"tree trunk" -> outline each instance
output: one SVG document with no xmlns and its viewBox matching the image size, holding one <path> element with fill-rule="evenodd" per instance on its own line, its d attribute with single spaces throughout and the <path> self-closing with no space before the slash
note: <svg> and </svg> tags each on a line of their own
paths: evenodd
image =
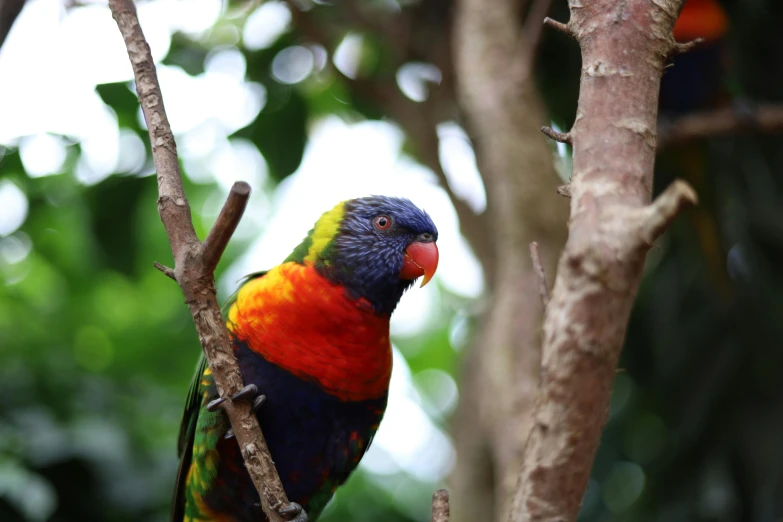
<svg viewBox="0 0 783 522">
<path fill-rule="evenodd" d="M 576 520 L 608 411 L 610 393 L 631 310 L 637 292 L 647 250 L 684 204 L 695 201 L 695 194 L 684 182 L 676 182 L 650 206 L 655 154 L 658 95 L 661 75 L 668 56 L 679 48 L 671 34 L 683 0 L 570 0 L 571 19 L 568 25 L 552 24 L 575 37 L 581 46 L 583 62 L 579 103 L 574 129 L 562 139 L 572 142 L 574 149 L 568 241 L 559 262 L 557 278 L 545 318 L 540 394 L 534 412 L 534 425 L 528 441 L 509 521 L 571 521 Z"/>
</svg>

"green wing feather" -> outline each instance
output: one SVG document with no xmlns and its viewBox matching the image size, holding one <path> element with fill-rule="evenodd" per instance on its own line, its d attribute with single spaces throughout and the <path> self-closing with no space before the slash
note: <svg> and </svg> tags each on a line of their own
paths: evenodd
<svg viewBox="0 0 783 522">
<path fill-rule="evenodd" d="M 192 454 L 195 430 L 198 418 L 198 412 L 201 406 L 203 391 L 201 385 L 202 376 L 207 366 L 207 362 L 202 352 L 198 361 L 195 374 L 191 381 L 185 406 L 177 444 L 177 452 L 180 462 L 176 478 L 174 499 L 172 503 L 171 522 L 181 522 L 184 518 L 186 477 L 192 461 Z"/>
<path fill-rule="evenodd" d="M 192 462 L 195 433 L 200 411 L 206 390 L 202 382 L 204 373 L 207 368 L 207 361 L 202 352 L 196 366 L 196 370 L 190 384 L 178 438 L 177 449 L 180 460 L 175 486 L 175 492 L 172 504 L 171 517 L 172 522 L 181 522 L 184 518 L 185 513 L 186 485 L 186 478 Z M 229 308 L 236 300 L 237 293 L 242 286 L 251 280 L 265 275 L 266 271 L 251 274 L 242 279 L 238 289 L 232 294 L 224 305 L 222 310 L 225 317 Z"/>
<path fill-rule="evenodd" d="M 177 449 L 177 455 L 181 458 L 189 442 L 192 442 L 192 431 L 195 427 L 198 415 L 198 411 L 202 401 L 203 391 L 201 384 L 202 377 L 207 367 L 207 361 L 202 352 L 199 358 L 194 375 L 191 380 L 186 401 L 178 438 Z"/>
</svg>

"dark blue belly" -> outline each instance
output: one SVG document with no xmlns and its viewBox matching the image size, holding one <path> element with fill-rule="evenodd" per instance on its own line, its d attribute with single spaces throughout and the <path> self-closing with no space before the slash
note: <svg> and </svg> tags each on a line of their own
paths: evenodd
<svg viewBox="0 0 783 522">
<path fill-rule="evenodd" d="M 241 343 L 236 343 L 236 351 L 245 384 L 255 384 L 267 398 L 259 413 L 258 418 L 275 464 L 289 499 L 302 505 L 314 520 L 328 501 L 335 487 L 343 482 L 354 468 L 370 443 L 385 410 L 387 396 L 368 401 L 344 402 L 324 392 L 316 382 L 302 380 L 268 361 Z M 232 459 L 240 458 L 237 451 Z M 258 521 L 257 513 L 252 520 Z"/>
</svg>

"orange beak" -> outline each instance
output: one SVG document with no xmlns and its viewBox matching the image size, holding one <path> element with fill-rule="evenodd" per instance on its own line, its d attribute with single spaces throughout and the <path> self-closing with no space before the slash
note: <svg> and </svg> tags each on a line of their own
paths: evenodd
<svg viewBox="0 0 783 522">
<path fill-rule="evenodd" d="M 412 280 L 424 275 L 421 286 L 422 287 L 427 284 L 434 275 L 438 265 L 439 255 L 438 249 L 435 242 L 414 242 L 408 246 L 406 250 L 402 268 L 399 275 L 401 279 Z"/>
</svg>

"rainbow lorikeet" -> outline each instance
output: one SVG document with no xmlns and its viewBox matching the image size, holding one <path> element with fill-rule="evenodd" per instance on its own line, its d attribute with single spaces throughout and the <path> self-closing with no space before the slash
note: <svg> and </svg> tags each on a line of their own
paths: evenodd
<svg viewBox="0 0 783 522">
<path fill-rule="evenodd" d="M 276 268 L 249 276 L 228 304 L 227 326 L 246 388 L 234 400 L 252 395 L 254 408 L 291 505 L 284 512 L 297 520 L 316 520 L 338 487 L 347 479 L 368 448 L 385 411 L 392 363 L 388 320 L 403 294 L 420 275 L 425 285 L 433 276 L 438 264 L 437 229 L 429 216 L 406 199 L 377 196 L 344 201 L 322 215 L 302 243 Z M 258 522 L 266 519 L 224 412 L 209 368 L 202 356 L 187 401 L 177 449 L 181 458 L 172 509 L 172 521 Z"/>
<path fill-rule="evenodd" d="M 704 42 L 688 52 L 675 57 L 673 65 L 665 70 L 662 80 L 660 98 L 660 112 L 666 116 L 674 116 L 698 110 L 710 108 L 730 102 L 726 86 L 727 59 L 726 38 L 729 28 L 729 18 L 722 6 L 715 0 L 687 0 L 675 24 L 673 32 L 676 41 L 683 43 L 701 38 Z"/>
<path fill-rule="evenodd" d="M 687 0 L 674 26 L 674 36 L 676 41 L 684 43 L 700 38 L 704 41 L 687 53 L 676 56 L 671 67 L 666 68 L 662 77 L 659 109 L 663 128 L 675 122 L 678 117 L 694 112 L 735 105 L 740 114 L 746 111 L 751 119 L 750 105 L 740 98 L 733 99 L 729 78 L 730 67 L 727 37 L 731 28 L 729 16 L 717 0 Z M 723 251 L 714 211 L 711 207 L 710 186 L 707 177 L 707 154 L 703 143 L 685 143 L 671 149 L 663 160 L 676 175 L 688 181 L 700 196 L 701 204 L 689 214 L 710 275 L 717 289 L 725 296 L 729 290 L 729 280 L 725 265 L 726 256 Z"/>
</svg>

